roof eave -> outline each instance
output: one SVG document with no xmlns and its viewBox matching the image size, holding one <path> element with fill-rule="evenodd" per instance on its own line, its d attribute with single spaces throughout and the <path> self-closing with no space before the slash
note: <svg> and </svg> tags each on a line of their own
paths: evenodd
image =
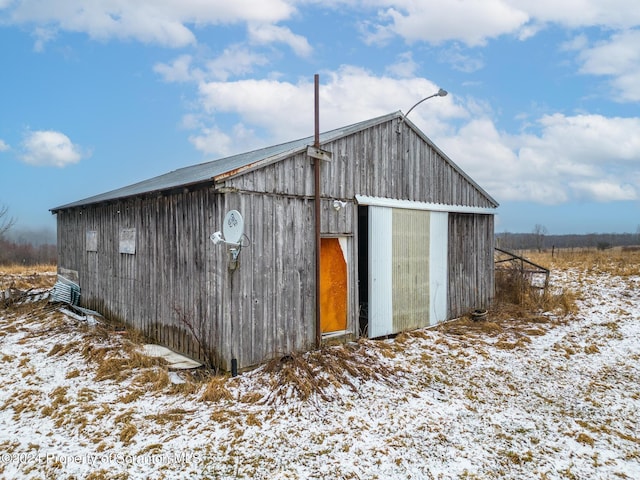
<svg viewBox="0 0 640 480">
<path fill-rule="evenodd" d="M 56 214 L 60 211 L 94 205 L 114 203 L 134 198 L 159 196 L 166 195 L 170 193 L 182 190 L 190 190 L 196 188 L 206 188 L 207 185 L 214 186 L 214 178 L 208 178 L 193 182 L 176 185 L 169 187 L 157 189 L 139 193 L 135 193 L 107 199 L 99 199 L 100 195 L 60 206 L 49 209 L 52 214 Z M 96 198 L 95 201 L 91 199 Z"/>
<path fill-rule="evenodd" d="M 408 118 L 404 117 L 403 121 L 417 134 L 426 142 L 447 162 L 461 175 L 495 206 L 495 208 L 499 207 L 499 203 L 483 188 L 459 166 L 445 153 L 421 130 L 413 123 Z M 401 118 L 402 114 L 400 114 Z"/>
</svg>

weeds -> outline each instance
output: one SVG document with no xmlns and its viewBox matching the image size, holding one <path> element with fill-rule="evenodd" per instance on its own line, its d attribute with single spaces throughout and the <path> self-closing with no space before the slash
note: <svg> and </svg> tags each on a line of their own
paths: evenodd
<svg viewBox="0 0 640 480">
<path fill-rule="evenodd" d="M 177 316 L 179 321 L 188 331 L 198 346 L 199 354 L 204 360 L 205 367 L 217 374 L 221 371 L 218 355 L 211 340 L 217 337 L 217 322 L 213 322 L 207 316 L 201 316 L 198 320 L 194 320 L 194 316 L 175 306 L 174 311 Z"/>
<path fill-rule="evenodd" d="M 100 356 L 99 364 L 94 378 L 97 381 L 109 380 L 120 381 L 130 376 L 135 372 L 140 370 L 158 366 L 165 365 L 165 360 L 158 358 L 150 357 L 134 350 L 125 351 L 123 352 L 113 352 L 109 355 Z M 160 381 L 156 375 L 154 382 L 162 384 L 166 376 L 165 386 L 169 383 L 166 371 Z M 138 377 L 138 383 L 140 383 L 140 377 Z M 153 374 L 148 375 L 153 377 Z"/>
<path fill-rule="evenodd" d="M 384 343 L 362 339 L 358 342 L 343 345 L 325 346 L 318 350 L 303 354 L 293 353 L 267 363 L 263 370 L 272 376 L 269 395 L 266 401 L 270 403 L 293 397 L 302 400 L 307 400 L 315 394 L 326 401 L 332 400 L 335 392 L 344 387 L 355 393 L 359 392 L 358 383 L 371 380 L 393 385 L 398 376 L 406 372 L 398 367 L 387 367 L 377 354 L 386 350 L 377 348 Z"/>
<path fill-rule="evenodd" d="M 595 443 L 595 440 L 587 434 L 581 432 L 576 436 L 576 440 L 579 442 L 590 446 L 593 447 Z"/>
<path fill-rule="evenodd" d="M 56 265 L 45 264 L 43 265 L 34 265 L 30 266 L 18 265 L 6 265 L 0 266 L 0 291 L 6 290 L 10 288 L 21 290 L 32 289 L 46 289 L 50 288 L 54 285 L 57 278 Z"/>
<path fill-rule="evenodd" d="M 508 270 L 496 271 L 496 295 L 495 302 L 498 307 L 510 305 L 519 308 L 519 314 L 525 315 L 535 312 L 559 312 L 564 315 L 577 312 L 577 295 L 569 289 L 564 289 L 554 292 L 549 287 L 543 288 L 533 285 L 528 277 L 515 269 Z"/>
<path fill-rule="evenodd" d="M 226 384 L 227 377 L 221 376 L 215 376 L 207 384 L 200 398 L 200 401 L 207 402 L 218 402 L 222 400 L 231 400 L 233 397 L 230 391 L 227 389 Z"/>
</svg>

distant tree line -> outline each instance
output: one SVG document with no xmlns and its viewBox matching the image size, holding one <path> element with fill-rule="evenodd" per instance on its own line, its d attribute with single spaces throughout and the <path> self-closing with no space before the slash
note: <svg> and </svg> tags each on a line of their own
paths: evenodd
<svg viewBox="0 0 640 480">
<path fill-rule="evenodd" d="M 50 241 L 50 235 L 44 230 L 32 231 L 24 230 L 20 232 L 11 231 L 12 227 L 16 224 L 15 218 L 9 216 L 8 208 L 4 205 L 0 205 L 0 265 L 23 264 L 21 265 L 54 264 L 57 262 L 57 252 L 56 245 Z"/>
<path fill-rule="evenodd" d="M 546 229 L 535 227 L 532 233 L 511 233 L 507 232 L 496 234 L 496 246 L 508 250 L 545 250 L 553 248 L 597 248 L 602 250 L 618 246 L 636 246 L 640 245 L 640 227 L 637 233 L 608 234 L 600 233 L 556 235 L 552 235 L 546 234 Z"/>
<path fill-rule="evenodd" d="M 30 243 L 17 243 L 4 239 L 0 239 L 0 265 L 6 265 L 19 264 L 26 265 L 49 264 L 55 264 L 57 261 L 57 252 L 56 245 L 50 244 L 46 244 L 34 245 Z"/>
</svg>

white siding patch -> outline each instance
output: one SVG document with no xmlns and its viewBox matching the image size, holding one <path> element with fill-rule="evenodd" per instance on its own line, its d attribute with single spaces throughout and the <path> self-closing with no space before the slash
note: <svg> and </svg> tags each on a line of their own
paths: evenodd
<svg viewBox="0 0 640 480">
<path fill-rule="evenodd" d="M 126 254 L 132 254 L 132 255 L 136 253 L 136 230 L 137 229 L 133 228 L 120 229 L 119 244 L 119 253 Z"/>
<path fill-rule="evenodd" d="M 373 338 L 391 334 L 393 329 L 392 280 L 393 276 L 392 267 L 392 210 L 384 207 L 369 207 L 369 230 L 368 234 L 369 248 L 369 328 L 368 337 Z"/>
<path fill-rule="evenodd" d="M 97 252 L 98 246 L 98 238 L 97 231 L 95 230 L 88 230 L 86 233 L 86 251 L 93 252 Z"/>
<path fill-rule="evenodd" d="M 448 214 L 445 212 L 432 212 L 430 219 L 430 242 L 429 255 L 430 301 L 429 324 L 433 325 L 447 319 L 448 298 L 447 294 L 448 278 Z"/>
</svg>

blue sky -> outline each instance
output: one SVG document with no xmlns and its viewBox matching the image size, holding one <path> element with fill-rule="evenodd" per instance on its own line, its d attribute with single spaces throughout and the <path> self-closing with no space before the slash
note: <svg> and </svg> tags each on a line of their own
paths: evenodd
<svg viewBox="0 0 640 480">
<path fill-rule="evenodd" d="M 0 0 L 0 204 L 7 205 L 21 228 L 55 228 L 55 219 L 48 209 L 189 165 L 313 134 L 313 74 L 321 74 L 321 127 L 323 131 L 399 110 L 406 112 L 420 99 L 444 87 L 450 95 L 431 99 L 414 109 L 409 118 L 500 203 L 496 232 L 531 232 L 536 224 L 544 225 L 549 233 L 636 232 L 640 223 L 640 13 L 635 0 L 481 0 L 327 0 L 181 0 L 93 1 L 39 0 Z"/>
</svg>

